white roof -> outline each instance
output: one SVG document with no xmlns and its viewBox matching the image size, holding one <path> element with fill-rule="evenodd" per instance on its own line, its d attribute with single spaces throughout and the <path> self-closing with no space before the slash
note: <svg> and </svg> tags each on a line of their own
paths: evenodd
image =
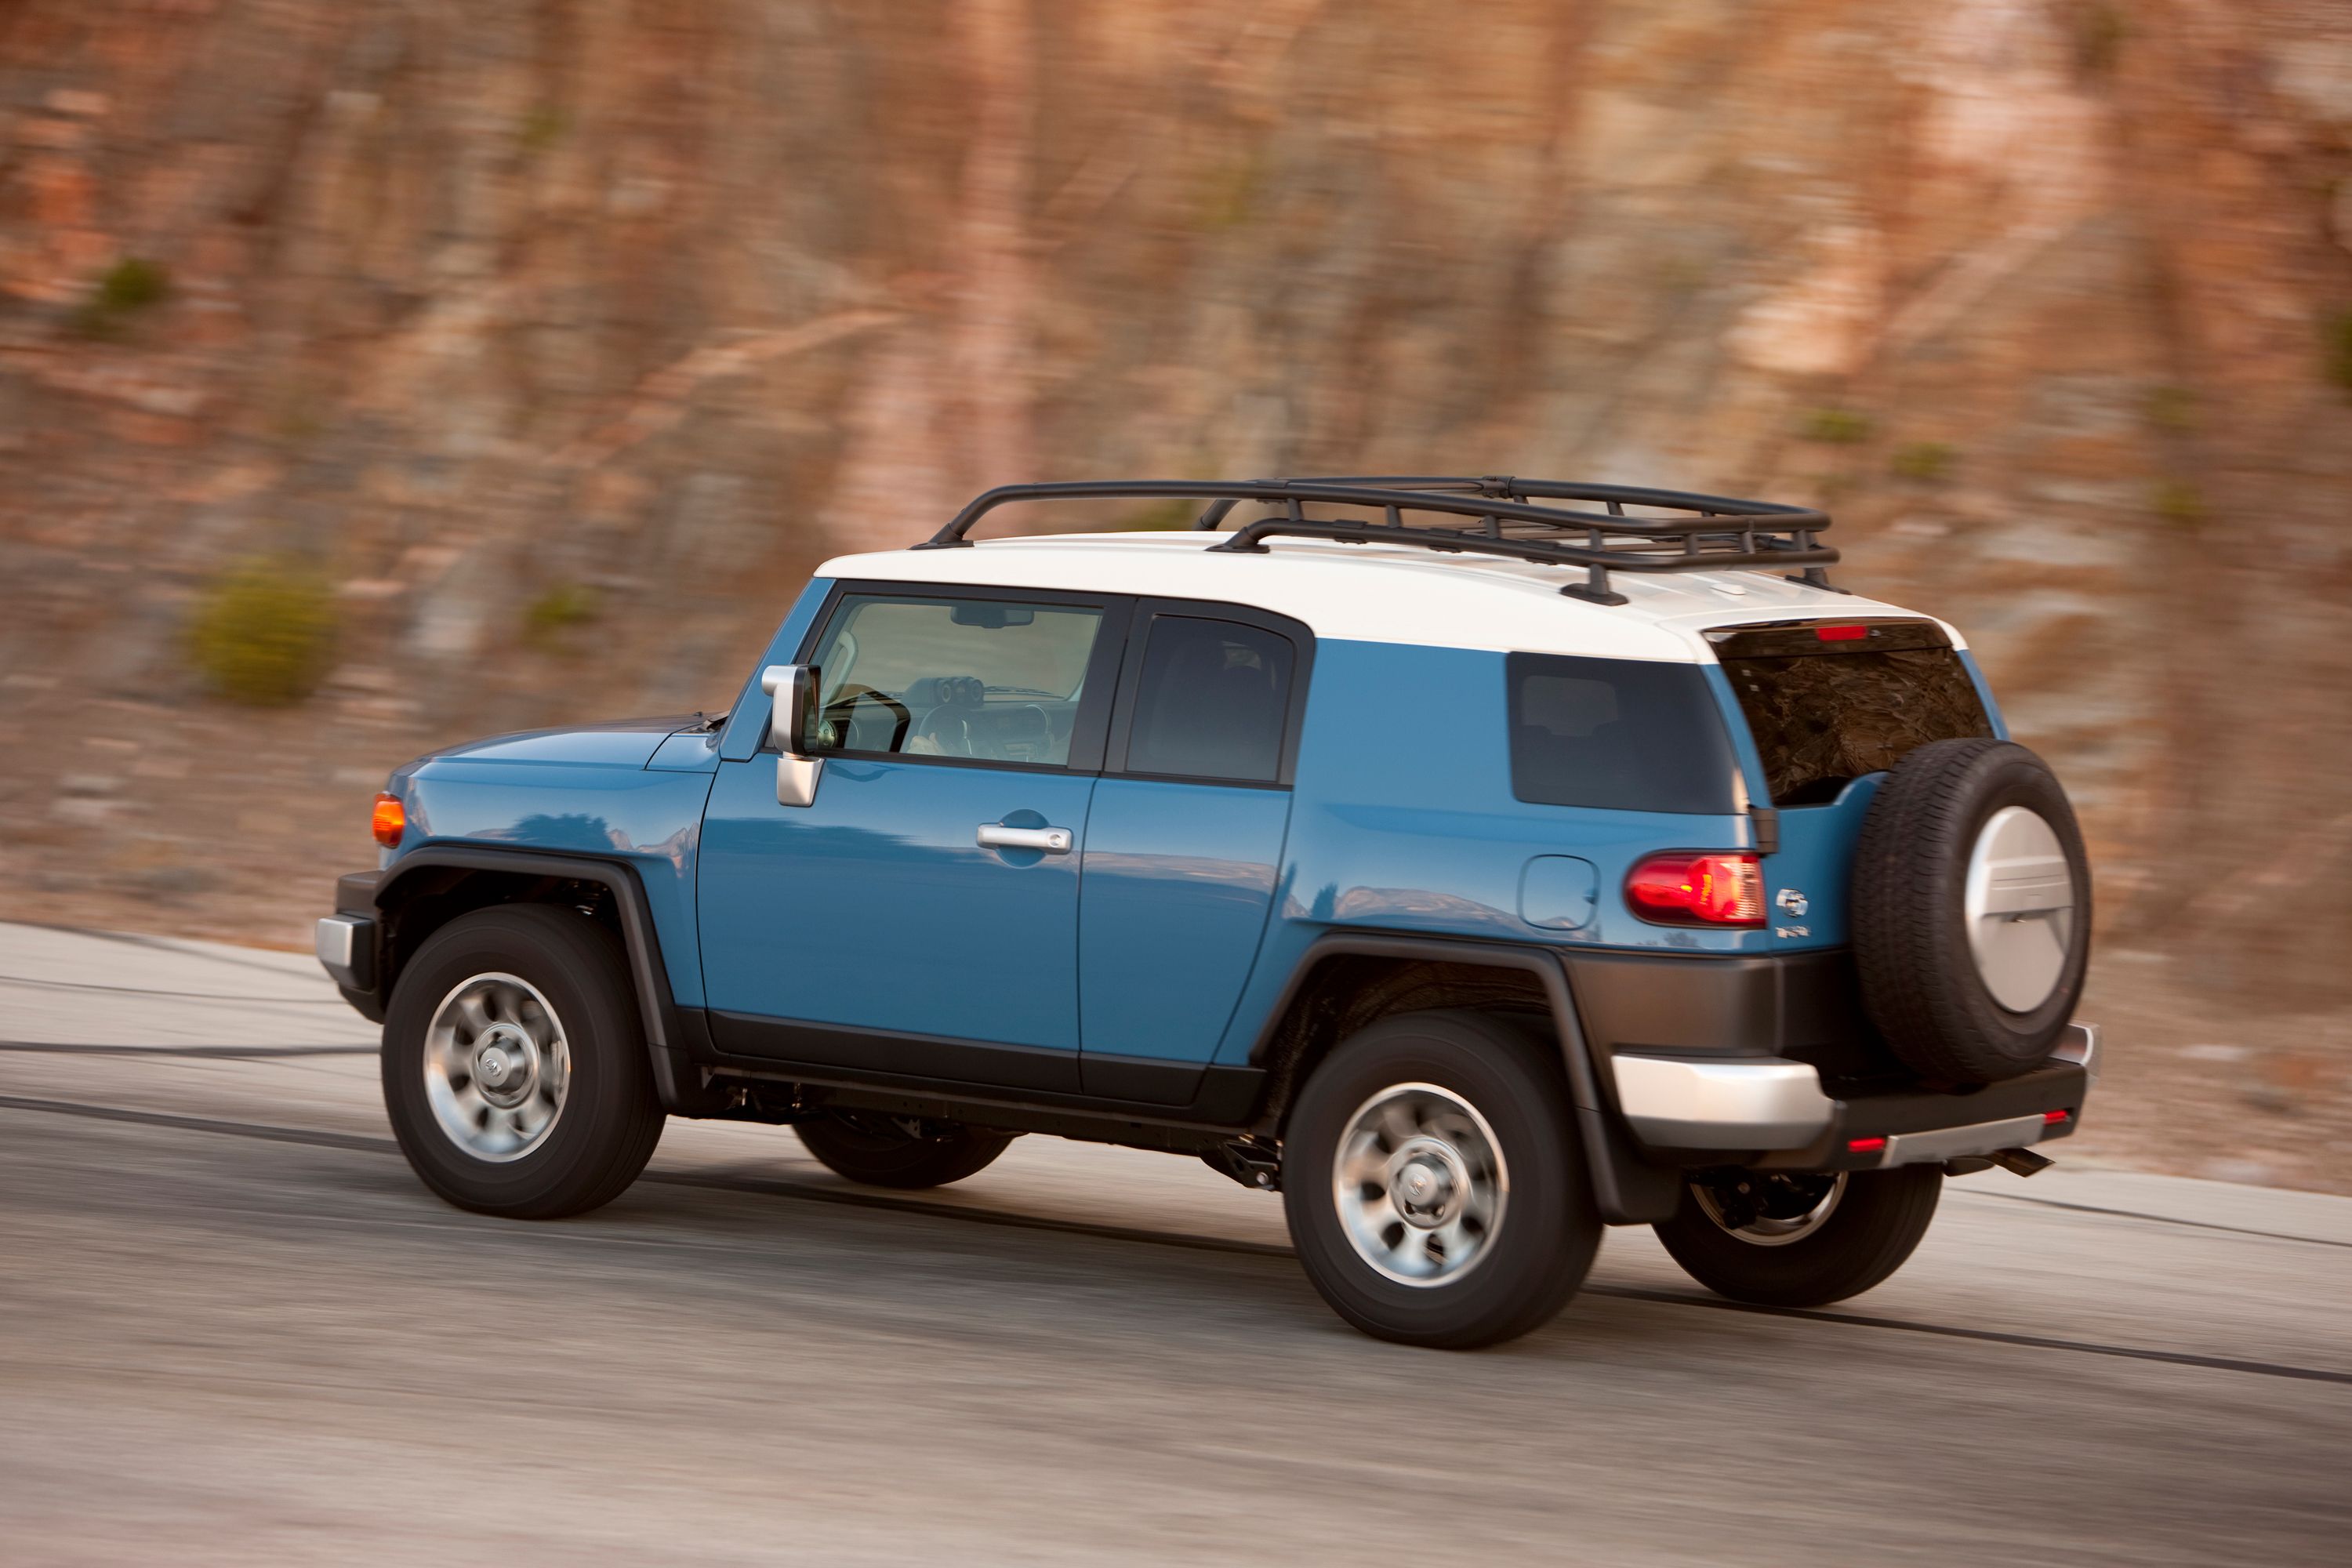
<svg viewBox="0 0 2352 1568">
<path fill-rule="evenodd" d="M 818 569 L 823 577 L 1110 593 L 1216 601 L 1254 606 L 1296 618 L 1324 638 L 1683 662 L 1713 659 L 1702 631 L 1748 622 L 1833 616 L 1916 614 L 1854 595 L 1821 590 L 1760 570 L 1672 574 L 1612 573 L 1610 583 L 1630 604 L 1607 607 L 1560 595 L 1561 585 L 1583 580 L 1582 570 L 1396 545 L 1276 539 L 1263 554 L 1213 552 L 1207 547 L 1229 536 L 1188 531 L 1037 536 L 978 542 L 970 548 L 871 552 L 836 557 Z"/>
</svg>

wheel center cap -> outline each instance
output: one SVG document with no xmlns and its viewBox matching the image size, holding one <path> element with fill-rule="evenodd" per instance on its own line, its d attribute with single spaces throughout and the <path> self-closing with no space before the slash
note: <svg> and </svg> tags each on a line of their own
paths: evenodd
<svg viewBox="0 0 2352 1568">
<path fill-rule="evenodd" d="M 1390 1184 L 1391 1197 L 1399 1215 L 1409 1224 L 1426 1230 L 1444 1225 L 1450 1217 L 1462 1180 L 1450 1152 L 1432 1142 L 1418 1141 L 1400 1152 L 1400 1158 L 1392 1169 Z"/>
<path fill-rule="evenodd" d="M 473 1072 L 477 1085 L 485 1097 L 503 1108 L 518 1103 L 529 1094 L 537 1074 L 536 1053 L 529 1037 L 510 1025 L 500 1023 L 485 1031 L 474 1053 Z"/>
</svg>

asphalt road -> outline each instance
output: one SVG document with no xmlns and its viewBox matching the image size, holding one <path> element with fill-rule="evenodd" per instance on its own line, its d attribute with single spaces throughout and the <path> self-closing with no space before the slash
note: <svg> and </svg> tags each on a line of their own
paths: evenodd
<svg viewBox="0 0 2352 1568">
<path fill-rule="evenodd" d="M 2121 1173 L 1990 1173 L 1953 1184 L 1921 1254 L 1886 1287 L 1822 1313 L 1740 1310 L 1699 1292 L 1643 1232 L 1612 1231 L 1589 1289 L 1552 1328 L 1498 1352 L 1444 1355 L 1372 1342 L 1328 1314 L 1288 1258 L 1277 1204 L 1183 1160 L 1029 1139 L 970 1183 L 912 1200 L 835 1181 L 784 1131 L 673 1123 L 646 1181 L 599 1215 L 547 1226 L 494 1222 L 442 1206 L 412 1180 L 381 1119 L 369 1027 L 342 1007 L 303 957 L 0 925 L 0 1561 L 58 1563 L 1092 1563 L 1117 1562 L 1728 1563 L 2343 1563 L 2352 1537 L 2352 1201 Z"/>
</svg>

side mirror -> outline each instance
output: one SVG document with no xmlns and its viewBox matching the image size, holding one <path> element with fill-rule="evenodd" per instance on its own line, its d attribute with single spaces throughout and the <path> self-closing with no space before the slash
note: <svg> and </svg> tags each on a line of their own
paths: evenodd
<svg viewBox="0 0 2352 1568">
<path fill-rule="evenodd" d="M 770 741 L 780 752 L 777 766 L 777 798 L 780 805 L 804 807 L 814 803 L 824 762 L 802 753 L 803 738 L 808 733 L 808 721 L 815 688 L 815 670 L 807 665 L 769 666 L 761 675 L 761 689 L 771 697 Z"/>
</svg>

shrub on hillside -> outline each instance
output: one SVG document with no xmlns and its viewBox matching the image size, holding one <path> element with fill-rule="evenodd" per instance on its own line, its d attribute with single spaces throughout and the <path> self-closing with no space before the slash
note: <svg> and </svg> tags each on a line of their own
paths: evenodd
<svg viewBox="0 0 2352 1568">
<path fill-rule="evenodd" d="M 329 670 L 335 633 L 335 606 L 331 587 L 318 573 L 299 562 L 271 557 L 246 562 L 218 578 L 205 593 L 190 629 L 195 659 L 212 690 L 235 701 L 259 706 L 283 706 L 301 701 L 314 691 Z"/>
</svg>

